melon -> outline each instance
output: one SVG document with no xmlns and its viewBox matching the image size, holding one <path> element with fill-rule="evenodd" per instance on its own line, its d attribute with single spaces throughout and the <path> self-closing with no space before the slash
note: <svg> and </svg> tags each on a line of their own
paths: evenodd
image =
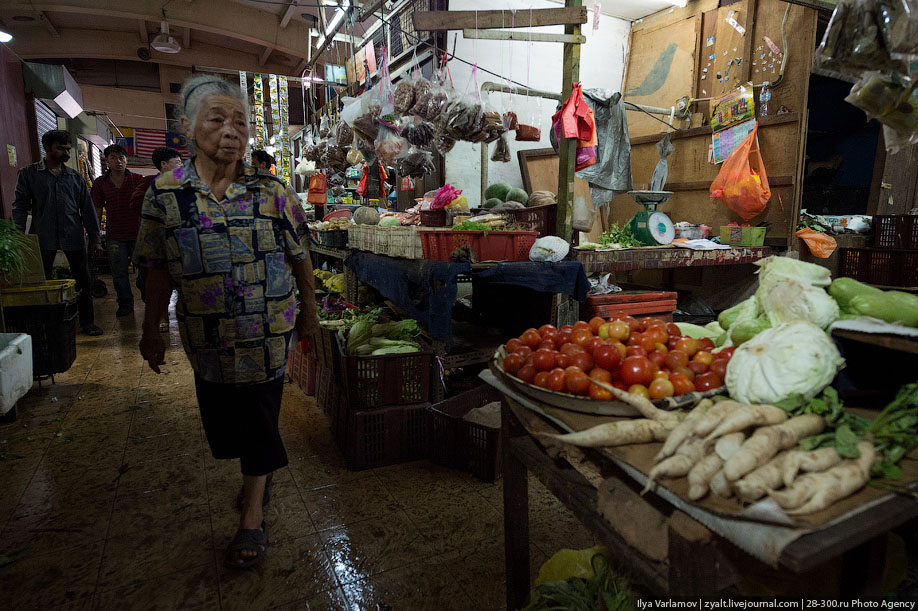
<svg viewBox="0 0 918 611">
<path fill-rule="evenodd" d="M 496 198 L 502 201 L 506 201 L 509 192 L 512 190 L 510 186 L 504 183 L 495 183 L 488 187 L 485 192 L 485 198 L 488 199 Z"/>
<path fill-rule="evenodd" d="M 377 209 L 371 207 L 363 206 L 354 211 L 353 218 L 356 224 L 375 225 L 379 223 L 379 213 Z"/>
<path fill-rule="evenodd" d="M 401 222 L 397 217 L 393 216 L 386 216 L 379 221 L 379 226 L 388 227 L 401 227 Z"/>
<path fill-rule="evenodd" d="M 525 190 L 519 188 L 515 188 L 510 190 L 505 199 L 505 201 L 513 201 L 518 202 L 524 205 L 528 202 L 529 197 Z"/>
<path fill-rule="evenodd" d="M 498 198 L 490 198 L 485 201 L 482 207 L 485 209 L 490 209 L 500 205 L 503 201 Z"/>
</svg>

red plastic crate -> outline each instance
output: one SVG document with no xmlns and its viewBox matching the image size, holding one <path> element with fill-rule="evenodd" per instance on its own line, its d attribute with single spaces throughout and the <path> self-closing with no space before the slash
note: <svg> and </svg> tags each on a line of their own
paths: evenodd
<svg viewBox="0 0 918 611">
<path fill-rule="evenodd" d="M 583 321 L 597 316 L 608 319 L 614 312 L 623 312 L 636 318 L 652 316 L 671 322 L 673 313 L 677 308 L 677 293 L 666 291 L 628 290 L 607 295 L 589 296 L 586 303 L 580 305 L 580 316 Z"/>
<path fill-rule="evenodd" d="M 302 389 L 305 394 L 310 395 L 316 395 L 316 358 L 314 352 L 304 352 L 299 349 L 299 346 L 292 346 L 290 352 L 288 364 L 288 374 L 293 382 Z"/>
<path fill-rule="evenodd" d="M 918 249 L 918 216 L 912 215 L 878 215 L 873 217 L 874 225 L 874 244 L 875 248 L 898 249 Z"/>
<path fill-rule="evenodd" d="M 918 250 L 909 251 L 863 248 L 841 248 L 839 258 L 839 276 L 852 278 L 865 283 L 887 286 L 908 287 L 918 286 Z"/>
<path fill-rule="evenodd" d="M 556 235 L 557 204 L 548 204 L 548 205 L 529 207 L 529 208 L 505 210 L 498 213 L 510 218 L 512 223 L 518 223 L 522 225 L 529 225 L 533 231 L 538 232 L 539 237 L 551 235 Z"/>
<path fill-rule="evenodd" d="M 353 411 L 348 409 L 345 401 L 340 401 L 335 438 L 351 470 L 359 470 L 422 458 L 426 455 L 428 423 L 428 403 L 387 407 L 374 410 Z"/>
<path fill-rule="evenodd" d="M 388 406 L 423 403 L 428 401 L 429 393 L 432 356 L 432 349 L 420 339 L 416 340 L 421 346 L 421 352 L 415 353 L 372 356 L 347 356 L 338 338 L 338 350 L 341 374 L 341 383 L 350 410 L 363 410 Z"/>
<path fill-rule="evenodd" d="M 421 237 L 424 259 L 451 261 L 450 255 L 458 248 L 468 245 L 472 248 L 477 261 L 528 261 L 530 249 L 538 236 L 538 231 L 524 232 L 500 231 L 485 232 L 479 231 L 424 230 L 419 232 Z"/>
<path fill-rule="evenodd" d="M 494 482 L 501 474 L 501 431 L 464 420 L 464 416 L 471 410 L 501 399 L 501 393 L 489 385 L 484 385 L 428 407 L 430 413 L 429 454 L 432 461 L 438 464 L 466 471 L 485 482 Z"/>
</svg>

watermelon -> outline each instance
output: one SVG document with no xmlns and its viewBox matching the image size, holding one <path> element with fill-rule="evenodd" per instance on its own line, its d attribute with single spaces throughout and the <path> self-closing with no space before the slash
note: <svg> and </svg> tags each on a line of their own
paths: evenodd
<svg viewBox="0 0 918 611">
<path fill-rule="evenodd" d="M 485 198 L 488 199 L 496 198 L 506 202 L 507 194 L 512 190 L 510 186 L 504 183 L 495 183 L 488 187 L 485 192 Z"/>
<path fill-rule="evenodd" d="M 485 209 L 490 209 L 495 207 L 503 203 L 501 199 L 497 198 L 490 198 L 485 201 L 482 207 Z"/>
<path fill-rule="evenodd" d="M 519 188 L 515 188 L 510 190 L 505 199 L 505 201 L 515 201 L 520 203 L 524 205 L 528 202 L 529 197 L 525 190 Z"/>
</svg>

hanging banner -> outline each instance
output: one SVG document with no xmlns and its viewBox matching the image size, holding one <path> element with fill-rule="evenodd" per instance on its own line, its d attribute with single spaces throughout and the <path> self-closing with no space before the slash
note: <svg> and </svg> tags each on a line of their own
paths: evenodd
<svg viewBox="0 0 918 611">
<path fill-rule="evenodd" d="M 278 154 L 280 150 L 280 126 L 281 122 L 280 117 L 278 83 L 277 75 L 271 74 L 268 79 L 272 122 L 272 135 L 274 142 L 274 149 L 273 154 L 276 160 L 280 164 L 280 155 Z M 279 169 L 275 168 L 276 175 L 280 175 Z"/>
<path fill-rule="evenodd" d="M 240 71 L 239 74 L 240 89 L 245 97 L 247 98 L 247 75 L 245 71 Z M 243 161 L 248 163 L 249 159 L 248 143 L 246 143 L 246 151 L 243 156 Z"/>
<path fill-rule="evenodd" d="M 278 76 L 279 94 L 280 118 L 279 138 L 280 162 L 281 166 L 279 174 L 285 182 L 289 183 L 291 174 L 291 152 L 289 130 L 289 103 L 288 82 L 286 76 Z"/>
<path fill-rule="evenodd" d="M 254 113 L 256 126 L 255 135 L 255 150 L 263 150 L 265 146 L 266 133 L 265 120 L 264 95 L 262 77 L 261 73 L 254 73 L 254 97 L 255 101 L 253 113 Z"/>
</svg>

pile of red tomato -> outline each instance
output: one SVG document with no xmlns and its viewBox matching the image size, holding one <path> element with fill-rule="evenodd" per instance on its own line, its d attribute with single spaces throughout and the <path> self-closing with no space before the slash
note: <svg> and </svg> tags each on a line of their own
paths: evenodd
<svg viewBox="0 0 918 611">
<path fill-rule="evenodd" d="M 596 316 L 588 322 L 581 321 L 558 329 L 548 323 L 537 329 L 528 329 L 521 336 L 506 341 L 503 367 L 505 371 L 523 381 L 553 391 L 585 396 L 600 400 L 609 400 L 613 398 L 609 391 L 591 382 L 592 378 L 633 394 L 655 400 L 697 391 L 701 392 L 722 387 L 726 369 L 734 348 L 724 348 L 716 352 L 713 342 L 709 338 L 696 339 L 682 335 L 677 325 L 654 318 L 636 319 L 622 312 L 615 312 L 608 320 Z"/>
</svg>

